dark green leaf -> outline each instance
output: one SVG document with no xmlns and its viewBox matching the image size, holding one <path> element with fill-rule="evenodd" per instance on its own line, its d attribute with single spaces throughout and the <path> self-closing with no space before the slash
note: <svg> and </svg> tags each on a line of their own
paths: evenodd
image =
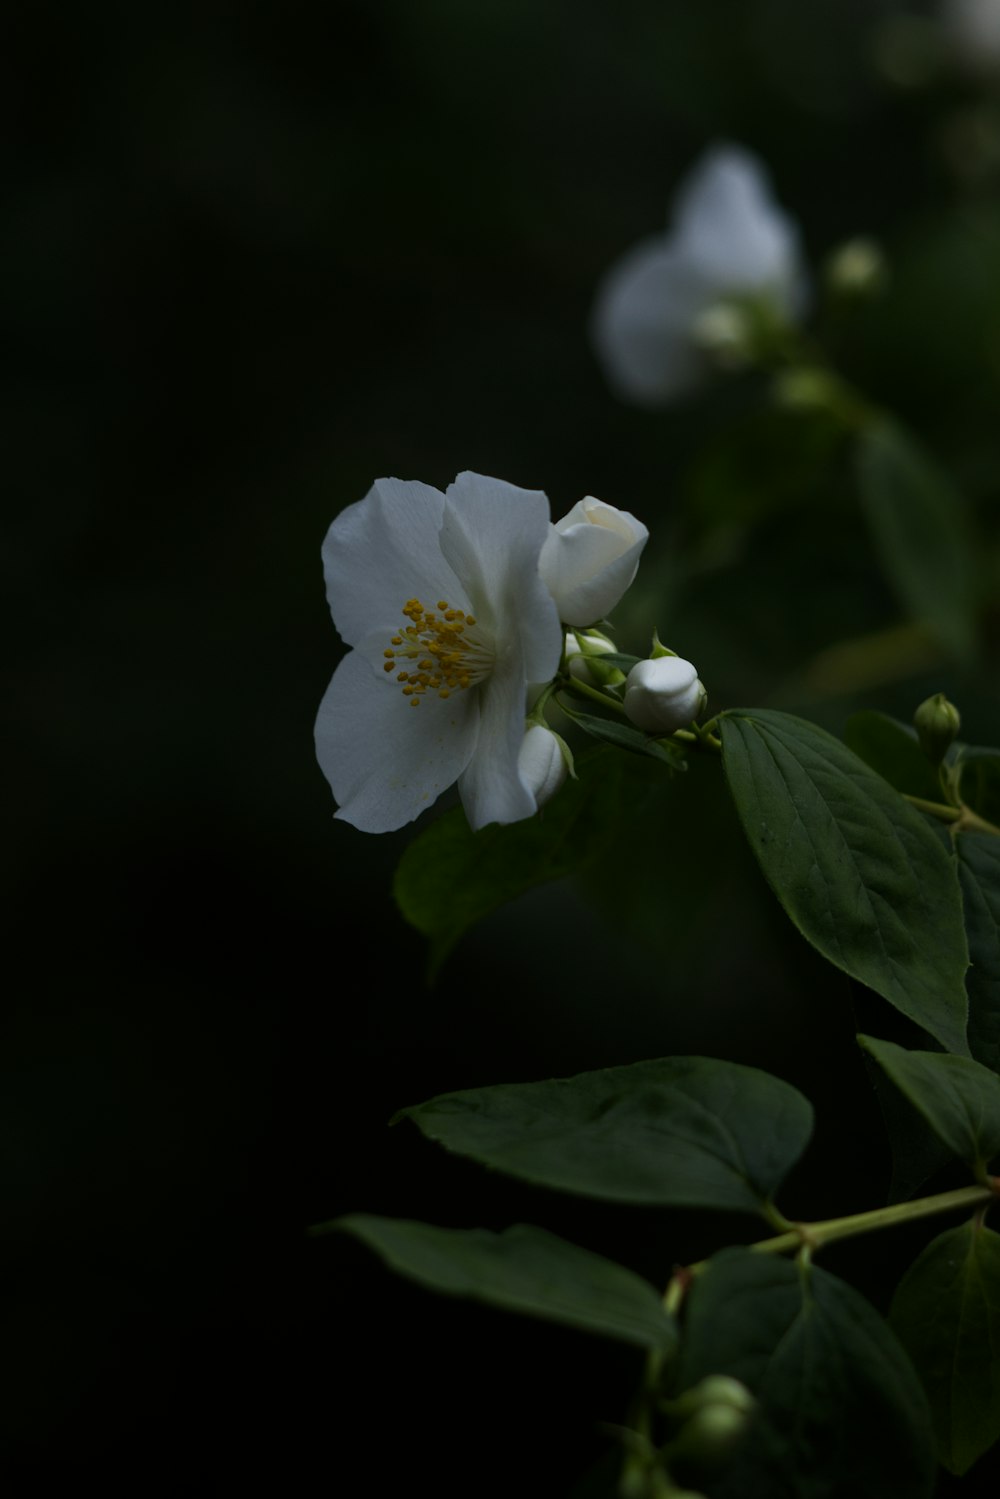
<svg viewBox="0 0 1000 1499">
<path fill-rule="evenodd" d="M 859 1042 L 923 1116 L 952 1154 L 979 1173 L 1000 1149 L 1000 1078 L 972 1058 L 935 1052 L 909 1051 L 892 1043 L 860 1035 Z"/>
<path fill-rule="evenodd" d="M 580 871 L 610 845 L 630 809 L 622 805 L 623 761 L 610 753 L 598 751 L 577 761 L 579 780 L 569 781 L 537 816 L 507 826 L 491 825 L 473 834 L 461 809 L 455 808 L 427 827 L 406 849 L 396 870 L 393 893 L 404 917 L 430 940 L 430 970 L 433 975 L 461 935 L 483 916 L 535 886 Z"/>
<path fill-rule="evenodd" d="M 942 801 L 942 790 L 938 777 L 919 745 L 915 731 L 885 714 L 872 710 L 864 710 L 851 716 L 845 728 L 844 739 L 849 749 L 900 792 L 936 802 Z"/>
<path fill-rule="evenodd" d="M 925 624 L 939 642 L 957 655 L 969 655 L 974 643 L 973 604 L 975 588 L 975 569 L 967 517 L 962 499 L 946 476 L 905 432 L 887 420 L 863 428 L 858 440 L 858 471 L 861 501 L 886 575 L 904 609 L 912 618 Z"/>
<path fill-rule="evenodd" d="M 1000 1437 L 1000 1235 L 974 1220 L 934 1238 L 909 1269 L 895 1292 L 889 1320 L 922 1380 L 929 1400 L 940 1459 L 953 1473 L 962 1474 Z"/>
<path fill-rule="evenodd" d="M 565 698 L 560 698 L 560 704 L 574 723 L 590 735 L 601 741 L 627 751 L 651 757 L 665 764 L 675 771 L 687 770 L 687 762 L 683 752 L 678 748 L 650 737 L 638 729 L 622 721 L 583 713 L 566 705 Z"/>
<path fill-rule="evenodd" d="M 744 1382 L 760 1403 L 747 1437 L 712 1486 L 713 1499 L 926 1499 L 932 1490 L 934 1471 L 926 1400 L 911 1365 L 886 1324 L 864 1298 L 833 1275 L 739 1248 L 716 1254 L 705 1271 L 694 1280 L 684 1324 L 680 1360 L 681 1388 L 689 1388 L 710 1374 L 727 1374 Z"/>
<path fill-rule="evenodd" d="M 616 652 L 580 652 L 588 661 L 596 661 L 604 665 L 616 667 L 621 671 L 628 672 L 642 659 L 634 655 Z"/>
<path fill-rule="evenodd" d="M 726 775 L 746 834 L 775 893 L 799 930 L 831 963 L 876 991 L 950 1050 L 966 1054 L 967 1001 L 963 982 L 968 959 L 955 861 L 917 811 L 838 740 L 807 721 L 772 710 L 736 710 L 720 718 Z"/>
<path fill-rule="evenodd" d="M 963 747 L 956 764 L 960 795 L 963 803 L 986 821 L 1000 828 L 1000 753 Z"/>
<path fill-rule="evenodd" d="M 512 1175 L 550 1187 L 620 1201 L 756 1211 L 770 1199 L 807 1144 L 812 1129 L 812 1108 L 788 1083 L 756 1069 L 706 1058 L 686 1057 L 650 1061 L 544 1082 L 504 1085 L 447 1094 L 403 1111 L 428 1137 L 455 1151 Z"/>
<path fill-rule="evenodd" d="M 971 964 L 967 977 L 969 1001 L 969 1042 L 973 1057 L 996 1072 L 1000 1072 L 1000 839 L 990 835 L 964 833 L 957 840 L 958 862 Z"/>
<path fill-rule="evenodd" d="M 499 1234 L 482 1229 L 454 1230 L 418 1222 L 352 1214 L 322 1228 L 350 1233 L 373 1249 L 391 1269 L 434 1291 L 475 1300 L 668 1353 L 674 1345 L 677 1331 L 653 1287 L 629 1269 L 533 1226 L 517 1225 Z"/>
<path fill-rule="evenodd" d="M 866 1061 L 892 1151 L 892 1173 L 888 1197 L 890 1204 L 910 1199 L 939 1171 L 954 1164 L 954 1154 L 941 1140 L 924 1117 L 915 1111 L 912 1105 L 870 1055 Z"/>
</svg>

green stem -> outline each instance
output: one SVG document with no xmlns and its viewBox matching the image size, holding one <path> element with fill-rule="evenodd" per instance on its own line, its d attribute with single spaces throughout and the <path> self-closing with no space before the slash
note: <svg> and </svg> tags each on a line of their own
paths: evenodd
<svg viewBox="0 0 1000 1499">
<path fill-rule="evenodd" d="M 611 708 L 621 715 L 626 716 L 623 704 L 618 700 L 589 685 L 574 677 L 568 676 L 559 684 L 560 689 L 590 698 L 603 706 Z"/>
<path fill-rule="evenodd" d="M 959 821 L 962 815 L 960 810 L 954 807 L 902 793 L 905 800 L 918 809 L 942 821 L 951 823 Z"/>
<path fill-rule="evenodd" d="M 996 836 L 1000 836 L 1000 828 L 979 816 L 967 806 L 955 807 L 946 805 L 903 793 L 904 799 L 918 809 L 944 822 L 957 825 L 956 831 L 971 831 L 987 833 Z"/>
<path fill-rule="evenodd" d="M 747 1246 L 753 1251 L 760 1253 L 781 1253 L 798 1250 L 805 1246 L 814 1252 L 831 1242 L 926 1217 L 963 1208 L 984 1208 L 998 1197 L 997 1187 L 972 1186 L 892 1205 L 862 1213 L 814 1223 L 798 1223 L 792 1230 Z M 697 1274 L 707 1265 L 708 1260 L 689 1267 L 689 1274 Z"/>
</svg>

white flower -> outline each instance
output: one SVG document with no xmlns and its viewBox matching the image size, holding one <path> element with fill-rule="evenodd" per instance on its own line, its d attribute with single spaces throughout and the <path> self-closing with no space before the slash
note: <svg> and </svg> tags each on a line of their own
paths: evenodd
<svg viewBox="0 0 1000 1499">
<path fill-rule="evenodd" d="M 590 685 L 594 683 L 595 677 L 587 663 L 595 654 L 600 655 L 614 652 L 616 648 L 613 641 L 604 636 L 592 634 L 586 636 L 588 651 L 584 651 L 576 635 L 568 630 L 565 637 L 565 653 L 570 675 Z M 610 668 L 604 667 L 606 673 Z M 623 674 L 620 679 L 624 680 Z"/>
<path fill-rule="evenodd" d="M 705 690 L 693 665 L 679 657 L 666 655 L 639 662 L 628 674 L 624 699 L 625 712 L 636 726 L 650 733 L 665 735 L 689 725 L 702 709 L 706 698 Z"/>
<path fill-rule="evenodd" d="M 533 796 L 537 807 L 543 806 L 561 787 L 567 778 L 568 768 L 559 737 L 543 724 L 532 724 L 525 733 L 518 759 L 518 771 L 523 782 Z"/>
<path fill-rule="evenodd" d="M 641 552 L 648 538 L 648 528 L 629 514 L 588 495 L 551 527 L 540 553 L 539 568 L 564 623 L 583 627 L 603 617 L 615 607 L 635 577 Z"/>
<path fill-rule="evenodd" d="M 516 821 L 536 811 L 535 793 L 519 773 L 528 682 L 550 680 L 558 668 L 563 641 L 557 611 L 538 571 L 538 557 L 550 525 L 547 496 L 473 473 L 462 473 L 444 494 L 422 483 L 380 479 L 363 500 L 346 508 L 331 525 L 323 549 L 327 593 L 335 623 L 351 650 L 338 667 L 320 706 L 316 727 L 317 755 L 339 805 L 337 816 L 368 832 L 391 831 L 413 820 L 455 781 L 472 828 Z"/>
<path fill-rule="evenodd" d="M 722 301 L 752 297 L 768 302 L 776 315 L 793 320 L 801 314 L 806 289 L 796 226 L 772 202 L 765 173 L 755 158 L 739 148 L 725 145 L 707 153 L 677 194 L 673 230 L 641 241 L 611 268 L 598 292 L 592 319 L 592 337 L 611 383 L 623 398 L 648 406 L 664 405 L 699 384 L 709 368 L 708 355 L 698 336 L 699 318 Z"/>
</svg>

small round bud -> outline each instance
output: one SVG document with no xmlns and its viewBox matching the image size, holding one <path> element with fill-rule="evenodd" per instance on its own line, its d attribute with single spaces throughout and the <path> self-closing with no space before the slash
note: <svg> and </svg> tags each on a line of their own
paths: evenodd
<svg viewBox="0 0 1000 1499">
<path fill-rule="evenodd" d="M 536 808 L 543 806 L 561 788 L 568 774 L 568 766 L 563 743 L 559 736 L 542 724 L 532 724 L 525 734 L 518 757 L 518 772 L 522 782 L 535 798 Z"/>
<path fill-rule="evenodd" d="M 882 289 L 887 279 L 888 271 L 884 255 L 880 247 L 871 239 L 859 237 L 848 241 L 833 251 L 827 262 L 825 270 L 827 284 L 833 293 L 844 298 L 859 299 L 872 296 Z"/>
<path fill-rule="evenodd" d="M 702 710 L 706 701 L 706 692 L 692 663 L 675 656 L 663 656 L 638 663 L 627 676 L 624 703 L 626 713 L 633 724 L 649 733 L 667 735 L 690 724 Z"/>
<path fill-rule="evenodd" d="M 731 370 L 743 368 L 753 361 L 754 341 L 751 323 L 744 309 L 732 302 L 720 301 L 705 308 L 692 322 L 691 337 L 696 346 L 722 369 Z"/>
<path fill-rule="evenodd" d="M 914 713 L 914 723 L 921 749 L 934 766 L 939 765 L 959 732 L 961 721 L 959 711 L 946 697 L 944 693 L 938 693 L 922 702 Z"/>
<path fill-rule="evenodd" d="M 693 1410 L 709 1405 L 728 1405 L 742 1412 L 749 1412 L 757 1402 L 745 1384 L 730 1376 L 717 1374 L 707 1376 L 681 1396 L 678 1405 Z"/>
</svg>

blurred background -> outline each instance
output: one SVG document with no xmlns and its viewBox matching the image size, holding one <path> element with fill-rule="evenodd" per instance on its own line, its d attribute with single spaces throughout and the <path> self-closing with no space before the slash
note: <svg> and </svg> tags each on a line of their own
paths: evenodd
<svg viewBox="0 0 1000 1499">
<path fill-rule="evenodd" d="M 843 454 L 819 422 L 769 408 L 763 381 L 741 376 L 660 414 L 631 409 L 611 396 L 587 340 L 587 320 L 599 277 L 636 238 L 664 227 L 674 186 L 707 145 L 730 139 L 760 154 L 814 264 L 857 233 L 878 239 L 892 268 L 883 296 L 829 330 L 842 371 L 906 421 L 956 479 L 975 518 L 989 591 L 1000 519 L 1000 74 L 949 45 L 932 9 L 861 0 L 552 0 L 357 0 L 65 7 L 41 1 L 11 12 L 5 62 L 2 439 L 9 497 L 4 565 L 11 651 L 6 908 L 10 965 L 0 1092 L 7 1387 L 0 1405 L 9 1478 L 98 1476 L 106 1486 L 333 1486 L 389 1492 L 420 1480 L 443 1492 L 569 1492 L 612 1447 L 598 1423 L 624 1420 L 637 1365 L 629 1351 L 428 1296 L 386 1275 L 352 1242 L 306 1238 L 307 1225 L 353 1210 L 493 1227 L 524 1218 L 621 1258 L 655 1279 L 753 1224 L 595 1209 L 484 1176 L 385 1123 L 395 1108 L 452 1088 L 549 1076 L 676 1052 L 705 1052 L 771 1068 L 809 1092 L 821 1113 L 814 1155 L 786 1193 L 786 1212 L 815 1217 L 877 1204 L 889 1170 L 877 1109 L 853 1044 L 858 995 L 791 936 L 741 845 L 713 763 L 654 791 L 617 853 L 579 887 L 538 890 L 465 939 L 433 989 L 423 985 L 424 949 L 391 904 L 391 873 L 410 833 L 371 839 L 340 823 L 312 752 L 312 719 L 340 652 L 324 598 L 319 546 L 333 516 L 385 474 L 444 486 L 465 467 L 548 492 L 555 516 L 589 493 L 640 516 L 653 538 L 620 625 L 621 646 L 643 654 L 651 627 L 698 665 L 715 707 L 764 702 L 810 714 L 837 732 L 858 705 L 909 715 L 926 693 L 946 688 L 963 709 L 968 740 L 997 742 L 995 612 L 978 656 L 959 669 L 931 647 L 894 644 L 901 614 L 872 557 Z M 831 1248 L 827 1268 L 848 1274 L 879 1303 L 923 1239 Z"/>
</svg>

